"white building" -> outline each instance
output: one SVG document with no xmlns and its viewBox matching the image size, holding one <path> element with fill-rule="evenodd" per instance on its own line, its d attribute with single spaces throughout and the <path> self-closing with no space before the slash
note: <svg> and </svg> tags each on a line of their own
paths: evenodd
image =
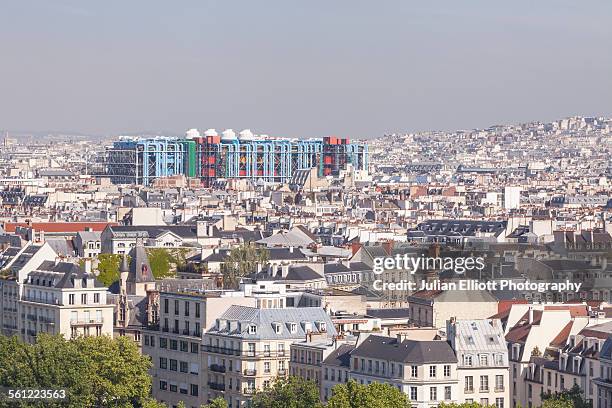
<svg viewBox="0 0 612 408">
<path fill-rule="evenodd" d="M 451 346 L 455 350 L 458 362 L 458 378 L 460 386 L 458 390 L 458 402 L 477 402 L 484 406 L 493 405 L 498 408 L 509 407 L 509 371 L 508 352 L 500 319 L 464 320 L 457 320 L 451 319 L 447 324 L 447 338 Z"/>
</svg>

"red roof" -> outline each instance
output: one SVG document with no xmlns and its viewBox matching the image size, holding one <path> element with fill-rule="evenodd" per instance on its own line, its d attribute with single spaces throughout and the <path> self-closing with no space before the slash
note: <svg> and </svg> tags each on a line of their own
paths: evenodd
<svg viewBox="0 0 612 408">
<path fill-rule="evenodd" d="M 561 347 L 565 346 L 573 325 L 573 321 L 569 321 L 566 325 L 559 333 L 551 342 L 550 345 L 554 346 Z"/>
<path fill-rule="evenodd" d="M 572 318 L 574 317 L 578 317 L 579 316 L 584 317 L 588 316 L 588 312 L 587 307 L 586 305 L 569 305 L 565 306 L 561 305 L 559 306 L 545 306 L 544 310 L 569 310 Z"/>
<path fill-rule="evenodd" d="M 84 231 L 89 227 L 92 231 L 101 232 L 109 225 L 117 225 L 116 223 L 102 222 L 34 222 L 30 223 L 20 222 L 16 223 L 6 222 L 3 227 L 5 232 L 14 233 L 18 227 L 32 228 L 37 231 L 42 231 L 50 233 L 75 233 L 80 231 Z"/>
</svg>

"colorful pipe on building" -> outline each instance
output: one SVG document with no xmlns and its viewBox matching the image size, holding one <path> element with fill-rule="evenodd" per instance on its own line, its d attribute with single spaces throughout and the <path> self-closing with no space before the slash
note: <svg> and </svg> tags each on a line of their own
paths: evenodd
<svg viewBox="0 0 612 408">
<path fill-rule="evenodd" d="M 238 138 L 232 131 L 225 131 L 221 136 L 210 130 L 203 135 L 187 139 L 158 138 L 122 140 L 115 142 L 107 151 L 107 173 L 113 183 L 120 183 L 148 185 L 156 178 L 183 174 L 188 177 L 200 177 L 204 186 L 208 186 L 217 179 L 244 178 L 276 182 L 289 182 L 295 170 L 317 167 L 320 176 L 337 175 L 350 164 L 357 170 L 366 170 L 368 166 L 368 148 L 366 143 L 352 143 L 346 138 L 327 137 L 320 139 L 287 139 L 257 138 L 249 132 L 243 131 Z"/>
</svg>

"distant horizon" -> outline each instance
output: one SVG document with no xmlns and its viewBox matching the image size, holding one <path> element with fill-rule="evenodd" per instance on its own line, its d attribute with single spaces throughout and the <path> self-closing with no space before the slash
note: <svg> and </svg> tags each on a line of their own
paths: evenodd
<svg viewBox="0 0 612 408">
<path fill-rule="evenodd" d="M 184 136 L 187 130 L 195 128 L 203 132 L 211 127 L 188 127 L 183 132 L 175 131 L 127 131 L 115 133 L 103 134 L 88 133 L 77 131 L 51 130 L 39 130 L 35 131 L 23 130 L 0 129 L 0 136 L 4 138 L 4 132 L 8 132 L 10 137 L 45 136 L 91 137 L 100 138 L 100 139 L 121 136 L 156 136 L 179 137 Z M 583 117 L 612 119 L 612 114 L 608 115 L 596 114 L 572 114 L 552 119 L 537 119 L 514 122 L 504 122 L 492 123 L 488 125 L 468 128 L 440 129 L 408 130 L 397 129 L 384 132 L 378 135 L 367 137 L 355 137 L 355 139 L 360 139 L 369 140 L 392 134 L 416 134 L 430 132 L 448 132 L 479 130 L 486 129 L 495 126 L 514 126 L 533 122 L 548 123 L 574 117 Z M 275 134 L 247 127 L 245 129 L 249 129 L 256 134 L 265 134 L 273 137 L 290 138 L 315 138 L 329 136 L 347 137 L 351 138 L 351 135 L 338 134 L 307 135 L 309 136 L 290 136 Z M 212 128 L 220 133 L 224 130 L 231 129 L 237 133 L 243 129 L 227 127 Z M 17 134 L 11 135 L 11 131 Z"/>
</svg>

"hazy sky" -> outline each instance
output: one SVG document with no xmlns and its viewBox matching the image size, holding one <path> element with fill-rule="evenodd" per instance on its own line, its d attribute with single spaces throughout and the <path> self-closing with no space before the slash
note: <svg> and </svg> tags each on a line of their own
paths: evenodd
<svg viewBox="0 0 612 408">
<path fill-rule="evenodd" d="M 573 114 L 612 115 L 612 1 L 538 0 L 487 1 L 330 0 L 170 1 L 2 0 L 0 4 L 0 129 L 74 131 L 104 134 L 144 131 L 182 132 L 189 127 L 249 129 L 280 136 L 326 136 L 374 137 L 395 130 L 459 129 L 533 120 L 550 120 Z"/>
</svg>

